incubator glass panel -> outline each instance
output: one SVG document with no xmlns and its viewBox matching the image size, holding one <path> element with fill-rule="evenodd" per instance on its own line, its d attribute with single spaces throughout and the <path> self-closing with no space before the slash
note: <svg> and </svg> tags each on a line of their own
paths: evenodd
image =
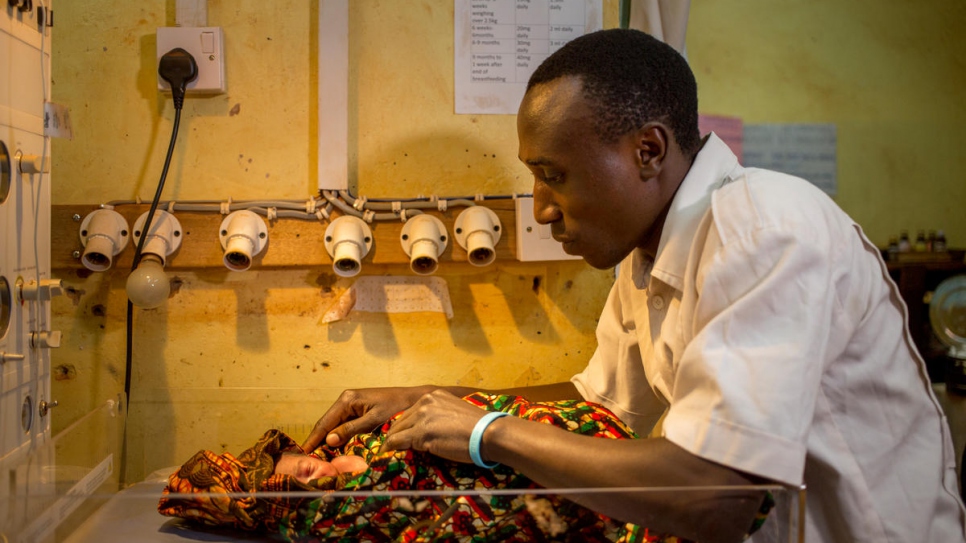
<svg viewBox="0 0 966 543">
<path fill-rule="evenodd" d="M 7 522 L 0 525 L 0 540 L 75 543 L 222 541 L 316 541 L 357 540 L 358 530 L 365 529 L 388 541 L 434 541 L 457 534 L 488 533 L 499 541 L 503 534 L 518 534 L 522 540 L 654 541 L 655 532 L 643 524 L 629 525 L 599 516 L 581 505 L 617 495 L 627 502 L 646 497 L 667 505 L 699 503 L 711 496 L 761 501 L 749 541 L 760 543 L 796 543 L 804 541 L 804 489 L 770 485 L 739 487 L 600 488 L 476 488 L 469 490 L 298 490 L 211 491 L 174 485 L 172 476 L 198 477 L 181 466 L 191 454 L 125 482 L 120 475 L 146 468 L 156 458 L 142 451 L 132 455 L 132 412 L 169 406 L 145 402 L 133 410 L 119 397 L 104 404 L 52 439 L 4 477 L 30 483 L 12 495 L 0 495 L 0 510 Z M 217 436 L 219 425 L 232 423 L 249 425 L 253 442 L 261 433 L 258 416 L 246 418 L 239 413 L 268 412 L 267 418 L 301 411 L 311 391 L 233 389 L 212 401 L 199 394 L 196 409 L 209 415 L 209 424 L 185 428 L 177 438 L 193 443 L 194 449 L 222 449 Z M 174 435 L 150 432 L 156 449 L 176 450 Z M 300 439 L 307 430 L 298 421 L 284 428 Z M 218 525 L 205 524 L 193 519 L 221 517 Z M 158 508 L 181 512 L 175 516 L 161 515 Z M 244 519 L 261 518 L 246 529 Z M 658 518 L 659 511 L 637 518 Z"/>
</svg>

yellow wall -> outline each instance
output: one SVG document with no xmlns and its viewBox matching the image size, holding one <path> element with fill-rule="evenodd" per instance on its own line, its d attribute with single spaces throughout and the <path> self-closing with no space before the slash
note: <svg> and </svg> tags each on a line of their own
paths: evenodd
<svg viewBox="0 0 966 543">
<path fill-rule="evenodd" d="M 531 265 L 509 262 L 481 270 L 457 265 L 440 270 L 449 285 L 456 315 L 352 313 L 347 320 L 325 325 L 319 318 L 351 282 L 322 269 L 252 271 L 240 274 L 211 270 L 175 274 L 177 290 L 164 309 L 136 312 L 130 477 L 179 463 L 200 448 L 239 452 L 270 426 L 282 426 L 298 439 L 344 387 L 454 382 L 484 387 L 555 382 L 579 370 L 593 351 L 595 322 L 612 275 L 574 262 Z M 692 3 L 687 52 L 698 79 L 702 113 L 742 116 L 747 122 L 829 122 L 839 125 L 839 201 L 880 245 L 900 229 L 945 228 L 953 246 L 966 246 L 966 186 L 961 129 L 964 41 L 953 29 L 965 14 L 959 0 L 912 3 L 894 0 L 876 2 L 703 0 Z M 351 1 L 350 174 L 354 191 L 369 197 L 529 192 L 530 176 L 517 161 L 514 116 L 453 115 L 452 0 Z M 164 198 L 199 199 L 306 198 L 316 191 L 317 1 L 209 0 L 209 24 L 225 28 L 228 94 L 187 100 Z M 174 23 L 174 0 L 56 2 L 52 99 L 70 106 L 76 137 L 53 142 L 53 203 L 80 204 L 153 196 L 171 129 L 173 106 L 155 87 L 155 28 Z M 54 353 L 55 432 L 124 388 L 124 271 L 82 276 L 60 272 L 72 292 L 54 303 L 55 325 L 66 334 L 63 347 Z M 616 26 L 618 1 L 605 1 L 605 26 Z M 407 268 L 365 269 L 365 273 L 410 274 Z"/>
<path fill-rule="evenodd" d="M 966 20 L 966 4 L 957 0 L 929 0 L 912 3 L 900 0 L 862 1 L 816 0 L 703 0 L 692 2 L 687 51 L 699 84 L 699 109 L 704 113 L 735 115 L 750 123 L 835 123 L 838 137 L 838 202 L 863 228 L 872 241 L 883 247 L 902 228 L 914 235 L 920 229 L 944 229 L 952 247 L 966 247 L 966 120 L 966 102 L 963 98 L 966 85 L 966 41 L 959 26 Z"/>
<path fill-rule="evenodd" d="M 217 269 L 175 274 L 176 292 L 162 310 L 136 311 L 128 469 L 132 480 L 161 467 L 176 465 L 201 448 L 240 452 L 268 428 L 280 425 L 299 440 L 344 388 L 432 383 L 493 387 L 558 382 L 580 370 L 593 351 L 596 318 L 613 277 L 610 272 L 593 270 L 581 262 L 524 265 L 510 261 L 479 270 L 464 264 L 440 267 L 453 301 L 454 319 L 431 313 L 397 314 L 352 313 L 347 320 L 325 325 L 319 319 L 353 281 L 334 276 L 330 269 L 254 271 L 239 274 Z M 453 115 L 453 10 L 451 0 L 414 2 L 355 0 L 350 3 L 350 175 L 354 192 L 368 197 L 529 193 L 531 176 L 516 160 L 515 116 Z M 225 28 L 228 95 L 186 99 L 175 158 L 166 184 L 165 199 L 309 198 L 316 192 L 318 6 L 311 1 L 211 1 L 208 24 Z M 54 203 L 96 203 L 154 195 L 174 116 L 170 99 L 156 91 L 155 27 L 174 24 L 174 2 L 99 2 L 57 4 L 53 98 L 71 107 L 75 139 L 54 142 Z M 54 432 L 124 388 L 125 304 L 123 270 L 81 278 L 73 272 L 60 272 L 73 291 L 55 302 L 55 323 L 65 334 L 64 346 L 53 354 L 54 396 L 61 400 Z M 411 275 L 407 267 L 364 266 L 364 273 Z M 607 2 L 610 26 L 616 25 L 616 2 Z"/>
</svg>

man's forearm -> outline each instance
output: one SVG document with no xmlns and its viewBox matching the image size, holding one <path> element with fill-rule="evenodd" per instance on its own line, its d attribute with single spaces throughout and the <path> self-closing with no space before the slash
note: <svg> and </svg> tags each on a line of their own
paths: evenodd
<svg viewBox="0 0 966 543">
<path fill-rule="evenodd" d="M 486 459 L 509 465 L 547 488 L 584 488 L 645 487 L 653 489 L 675 487 L 743 486 L 754 484 L 750 478 L 729 468 L 698 458 L 663 438 L 619 440 L 581 436 L 547 425 L 508 417 L 494 422 L 484 435 L 483 453 Z M 749 528 L 764 494 L 754 489 L 734 490 L 696 490 L 684 490 L 635 492 L 631 491 L 564 496 L 615 519 L 641 525 L 657 531 L 702 541 L 739 541 Z"/>
</svg>

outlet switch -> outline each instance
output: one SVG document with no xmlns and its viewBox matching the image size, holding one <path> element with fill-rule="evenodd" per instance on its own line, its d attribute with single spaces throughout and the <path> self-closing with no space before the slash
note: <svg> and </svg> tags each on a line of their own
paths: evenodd
<svg viewBox="0 0 966 543">
<path fill-rule="evenodd" d="M 534 205 L 532 196 L 516 197 L 515 204 L 516 242 L 516 256 L 518 260 L 523 262 L 542 261 L 578 260 L 583 257 L 567 254 L 563 249 L 562 244 L 553 239 L 550 230 L 550 226 L 538 224 L 535 220 L 533 211 Z"/>
<path fill-rule="evenodd" d="M 226 92 L 224 37 L 221 27 L 162 27 L 157 29 L 157 61 L 170 50 L 180 47 L 192 55 L 198 67 L 198 77 L 187 85 L 185 94 L 222 94 Z M 158 75 L 158 90 L 170 92 L 170 85 Z"/>
</svg>

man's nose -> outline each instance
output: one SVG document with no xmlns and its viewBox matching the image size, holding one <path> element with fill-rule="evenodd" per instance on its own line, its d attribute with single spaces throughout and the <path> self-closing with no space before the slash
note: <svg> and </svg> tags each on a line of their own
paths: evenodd
<svg viewBox="0 0 966 543">
<path fill-rule="evenodd" d="M 539 224 L 550 224 L 560 219 L 560 212 L 558 207 L 551 196 L 546 189 L 542 189 L 536 186 L 533 191 L 534 203 L 534 207 L 533 211 L 535 221 Z"/>
</svg>

